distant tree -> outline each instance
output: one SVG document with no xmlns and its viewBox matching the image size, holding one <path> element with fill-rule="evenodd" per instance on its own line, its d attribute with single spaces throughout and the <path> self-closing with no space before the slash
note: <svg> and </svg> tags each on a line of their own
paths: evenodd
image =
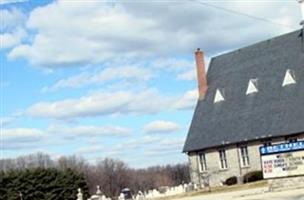
<svg viewBox="0 0 304 200">
<path fill-rule="evenodd" d="M 15 159 L 1 159 L 0 162 L 0 171 L 3 172 L 13 169 L 17 168 L 16 167 Z"/>
<path fill-rule="evenodd" d="M 145 191 L 159 188 L 163 186 L 176 186 L 185 183 L 190 182 L 189 169 L 188 164 L 181 164 L 162 166 L 154 166 L 142 169 L 136 169 L 128 167 L 123 161 L 106 158 L 93 165 L 89 163 L 80 156 L 63 156 L 56 160 L 52 160 L 49 155 L 42 153 L 37 153 L 19 157 L 15 159 L 4 159 L 0 160 L 0 200 L 4 199 L 7 200 L 5 195 L 10 195 L 8 199 L 20 199 L 19 192 L 22 192 L 24 200 L 30 196 L 31 200 L 40 199 L 56 199 L 56 193 L 65 200 L 71 198 L 63 195 L 70 195 L 75 199 L 78 187 L 84 190 L 87 195 L 88 191 L 91 195 L 96 192 L 96 186 L 99 185 L 103 193 L 108 196 L 113 197 L 118 196 L 123 188 L 128 187 L 134 193 L 141 191 Z"/>
<path fill-rule="evenodd" d="M 72 169 L 80 172 L 84 172 L 86 170 L 88 166 L 87 162 L 83 158 L 79 156 L 74 155 L 72 156 L 64 156 L 60 157 L 57 161 L 57 167 L 60 169 Z"/>
<path fill-rule="evenodd" d="M 128 174 L 128 169 L 127 165 L 123 162 L 121 161 L 108 158 L 105 159 L 97 163 L 96 170 L 99 175 L 98 185 L 100 185 L 103 190 L 104 193 L 109 196 L 117 196 L 119 195 L 121 190 L 125 187 L 129 187 L 129 184 L 130 178 Z"/>
<path fill-rule="evenodd" d="M 190 177 L 189 168 L 188 164 L 177 164 L 175 165 L 168 165 L 166 166 L 166 170 L 174 184 L 174 185 L 178 185 L 183 183 L 187 183 L 190 182 Z"/>
</svg>

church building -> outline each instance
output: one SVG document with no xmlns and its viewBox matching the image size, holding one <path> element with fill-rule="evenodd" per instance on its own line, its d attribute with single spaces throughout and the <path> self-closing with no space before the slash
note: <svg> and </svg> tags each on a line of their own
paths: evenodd
<svg viewBox="0 0 304 200">
<path fill-rule="evenodd" d="M 240 182 L 248 172 L 262 171 L 260 147 L 300 141 L 304 141 L 304 46 L 302 29 L 290 33 L 212 58 L 207 73 L 205 68 L 203 52 L 198 49 L 195 54 L 199 87 L 199 97 L 183 151 L 189 156 L 190 171 L 192 182 L 202 186 L 221 186 L 229 177 L 237 177 Z"/>
</svg>

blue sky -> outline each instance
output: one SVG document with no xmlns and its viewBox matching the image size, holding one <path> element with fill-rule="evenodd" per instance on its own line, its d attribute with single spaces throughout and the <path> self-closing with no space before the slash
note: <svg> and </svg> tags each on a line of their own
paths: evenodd
<svg viewBox="0 0 304 200">
<path fill-rule="evenodd" d="M 37 152 L 46 152 L 55 158 L 60 156 L 77 154 L 92 162 L 106 157 L 119 158 L 134 167 L 144 167 L 152 165 L 186 162 L 187 158 L 181 151 L 191 120 L 197 98 L 197 89 L 193 52 L 198 46 L 205 51 L 207 64 L 211 57 L 266 39 L 295 30 L 299 27 L 300 9 L 296 1 L 224 1 L 145 1 L 19 1 L 1 0 L 1 7 L 1 140 L 1 158 L 7 158 Z M 274 23 L 257 20 L 201 4 L 206 3 L 269 20 Z"/>
</svg>

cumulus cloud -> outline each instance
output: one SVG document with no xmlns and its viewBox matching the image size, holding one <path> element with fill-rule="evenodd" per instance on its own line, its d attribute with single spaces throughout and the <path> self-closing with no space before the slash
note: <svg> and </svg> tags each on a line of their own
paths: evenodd
<svg viewBox="0 0 304 200">
<path fill-rule="evenodd" d="M 165 73 L 170 73 L 172 76 L 172 78 L 176 78 L 179 80 L 184 80 L 191 81 L 195 79 L 195 65 L 193 59 L 179 58 L 168 58 L 164 59 L 160 59 L 145 61 L 137 61 L 129 63 L 126 61 L 122 61 L 125 63 L 121 63 L 121 61 L 116 61 L 102 65 L 102 67 L 94 67 L 97 68 L 102 68 L 97 70 L 90 68 L 90 69 L 75 75 L 64 78 L 59 80 L 50 86 L 46 86 L 42 88 L 42 92 L 56 91 L 60 89 L 69 88 L 79 88 L 87 86 L 96 85 L 100 85 L 104 86 L 111 85 L 112 88 L 121 90 L 122 87 L 135 86 L 145 86 L 146 83 L 153 78 L 157 78 L 160 74 Z"/>
<path fill-rule="evenodd" d="M 161 156 L 170 154 L 174 154 L 181 153 L 185 140 L 184 138 L 177 138 L 175 139 L 167 139 L 163 140 L 157 145 L 146 149 L 145 154 L 147 156 Z"/>
<path fill-rule="evenodd" d="M 66 78 L 67 79 L 62 79 L 58 81 L 52 86 L 43 88 L 43 91 L 52 91 L 57 90 L 63 88 L 76 88 L 83 87 L 88 85 L 97 84 L 102 84 L 109 83 L 112 81 L 128 81 L 132 82 L 139 81 L 146 81 L 152 78 L 153 74 L 151 70 L 133 65 L 121 67 L 109 67 L 100 71 L 92 73 L 90 72 L 86 72 Z"/>
<path fill-rule="evenodd" d="M 11 129 L 3 129 L 2 132 L 2 136 L 3 148 L 4 150 L 15 149 L 19 149 L 33 147 L 37 146 L 38 142 L 40 141 L 45 137 L 45 133 L 42 131 L 37 129 L 27 128 L 13 128 Z"/>
<path fill-rule="evenodd" d="M 143 129 L 145 133 L 151 134 L 154 133 L 167 133 L 178 132 L 180 129 L 180 125 L 174 122 L 168 121 L 154 121 L 145 125 Z"/>
<path fill-rule="evenodd" d="M 194 69 L 190 70 L 184 72 L 177 75 L 177 79 L 179 80 L 183 80 L 192 81 L 196 80 L 196 70 Z"/>
<path fill-rule="evenodd" d="M 1 20 L 0 18 L 1 24 L 0 31 L 3 32 L 12 30 L 17 28 L 18 27 L 23 26 L 24 23 L 26 19 L 26 15 L 20 10 L 16 8 L 13 8 L 9 9 L 2 9 L 0 10 L 1 14 Z"/>
<path fill-rule="evenodd" d="M 151 68 L 164 70 L 172 72 L 182 72 L 186 70 L 188 70 L 194 67 L 195 65 L 193 59 L 179 58 L 163 58 L 154 60 L 153 61 L 150 65 Z"/>
<path fill-rule="evenodd" d="M 62 100 L 63 101 L 47 102 L 40 102 L 35 104 L 27 109 L 26 113 L 31 116 L 36 117 L 48 118 L 61 119 L 71 119 L 75 118 L 88 117 L 110 115 L 140 114 L 151 114 L 159 112 L 166 109 L 167 106 L 172 102 L 172 98 L 163 96 L 156 90 L 152 89 L 147 90 L 138 92 L 127 91 L 111 92 L 101 92 L 92 94 L 78 98 Z"/>
<path fill-rule="evenodd" d="M 198 99 L 198 90 L 196 89 L 188 91 L 182 96 L 182 97 L 175 102 L 174 107 L 175 108 L 179 110 L 189 109 L 193 109 L 195 106 Z"/>
<path fill-rule="evenodd" d="M 2 49 L 9 48 L 14 46 L 20 43 L 25 36 L 26 36 L 26 32 L 22 29 L 18 29 L 10 33 L 6 33 L 0 34 L 0 42 L 1 40 L 0 49 Z"/>
<path fill-rule="evenodd" d="M 107 116 L 137 114 L 154 114 L 166 111 L 180 110 L 185 109 L 192 109 L 195 105 L 198 96 L 196 90 L 187 91 L 183 96 L 179 97 L 175 95 L 167 95 L 161 94 L 157 89 L 145 89 L 147 90 L 136 91 L 98 92 L 86 95 L 79 98 L 73 98 L 50 102 L 38 102 L 26 109 L 25 114 L 37 118 L 48 118 L 62 120 L 69 120 L 88 117 Z"/>
<path fill-rule="evenodd" d="M 0 39 L 1 43 L 0 45 L 0 49 L 10 48 L 15 46 L 19 44 L 23 41 L 24 38 L 26 38 L 27 34 L 23 27 L 26 19 L 26 15 L 20 10 L 16 8 L 13 8 L 9 9 L 2 9 L 0 10 L 1 14 L 1 20 L 0 18 L 1 23 L 0 32 Z"/>
<path fill-rule="evenodd" d="M 0 5 L 12 4 L 17 3 L 27 2 L 29 0 L 0 0 Z"/>
<path fill-rule="evenodd" d="M 90 146 L 82 147 L 76 150 L 76 153 L 79 154 L 96 154 L 96 153 L 100 154 L 100 152 L 103 152 L 105 150 L 103 146 L 97 145 L 93 146 Z"/>
<path fill-rule="evenodd" d="M 47 129 L 43 130 L 32 128 L 7 128 L 2 130 L 2 135 L 1 139 L 3 143 L 3 149 L 6 150 L 16 149 L 31 148 L 36 148 L 41 147 L 41 143 L 42 144 L 46 145 L 56 141 L 57 145 L 59 140 L 52 140 L 55 138 L 66 139 L 70 140 L 88 138 L 88 139 L 100 137 L 123 137 L 128 136 L 132 133 L 132 129 L 126 127 L 111 125 L 96 126 L 90 125 L 69 126 L 60 124 L 56 125 L 50 125 Z M 82 150 L 83 153 L 86 150 Z"/>
<path fill-rule="evenodd" d="M 3 133 L 3 139 L 6 140 L 14 140 L 18 138 L 18 139 L 23 140 L 35 140 L 39 138 L 43 135 L 43 132 L 37 129 L 23 128 L 19 128 L 15 129 L 4 129 L 2 135 Z"/>
<path fill-rule="evenodd" d="M 124 136 L 128 135 L 133 131 L 129 128 L 118 126 L 109 125 L 103 126 L 92 126 L 86 125 L 80 126 L 76 126 L 70 127 L 72 126 L 54 125 L 53 125 L 48 128 L 47 132 L 50 134 L 55 134 L 63 136 L 65 138 L 69 138 L 67 139 L 82 137 L 80 138 L 86 137 L 90 138 L 95 137 L 116 136 Z"/>
<path fill-rule="evenodd" d="M 177 75 L 177 79 L 179 80 L 192 81 L 196 81 L 197 79 L 196 65 L 193 61 L 192 65 L 189 66 L 192 66 L 187 69 L 183 71 L 182 71 L 178 74 Z M 205 59 L 205 65 L 206 71 L 208 71 L 210 60 L 210 58 L 208 57 L 203 58 Z"/>
<path fill-rule="evenodd" d="M 249 44 L 257 40 L 264 39 L 276 34 L 291 30 L 283 26 L 278 26 L 225 12 L 204 6 L 194 1 L 185 3 L 181 5 L 174 3 L 152 3 L 144 2 L 107 4 L 101 1 L 92 1 L 88 2 L 80 1 L 72 3 L 65 1 L 56 1 L 47 5 L 34 9 L 31 13 L 26 27 L 36 31 L 32 42 L 15 47 L 8 56 L 13 59 L 20 58 L 25 58 L 32 64 L 50 68 L 101 63 L 110 59 L 138 59 L 159 56 L 166 57 L 180 55 L 190 55 L 195 48 L 200 47 L 210 54 L 212 54 Z M 245 2 L 234 1 L 232 2 L 221 2 L 215 4 L 249 14 L 263 17 L 292 26 L 297 25 L 300 18 L 300 14 L 297 4 L 270 1 L 264 2 L 262 7 L 259 2 Z M 270 9 L 277 12 L 269 12 Z"/>
<path fill-rule="evenodd" d="M 80 1 L 72 3 L 65 1 L 56 1 L 46 6 L 35 9 L 30 15 L 28 23 L 28 28 L 37 30 L 33 43 L 21 45 L 12 50 L 9 56 L 10 58 L 23 57 L 29 60 L 31 64 L 52 67 L 56 67 L 60 66 L 98 63 L 114 57 L 118 59 L 122 57 L 132 57 L 137 54 L 140 48 L 145 55 L 144 50 L 149 43 L 153 42 L 153 35 L 145 36 L 141 33 L 145 31 L 148 27 L 153 26 L 152 20 L 143 20 L 134 16 L 130 16 L 117 6 L 111 7 L 100 1 L 96 1 L 84 2 Z M 73 17 L 73 21 L 69 20 Z"/>
<path fill-rule="evenodd" d="M 6 126 L 10 124 L 14 121 L 14 118 L 10 117 L 0 117 L 0 125 L 1 127 Z"/>
<path fill-rule="evenodd" d="M 139 151 L 139 149 L 144 148 L 146 148 L 151 145 L 159 144 L 159 142 L 163 139 L 161 138 L 156 136 L 146 135 L 145 136 L 136 138 L 137 139 L 132 139 L 125 141 L 113 146 L 113 147 L 108 148 L 106 152 L 105 151 L 106 156 L 113 156 L 118 157 L 116 156 L 121 156 L 127 153 L 126 149 L 128 152 L 133 151 Z"/>
</svg>

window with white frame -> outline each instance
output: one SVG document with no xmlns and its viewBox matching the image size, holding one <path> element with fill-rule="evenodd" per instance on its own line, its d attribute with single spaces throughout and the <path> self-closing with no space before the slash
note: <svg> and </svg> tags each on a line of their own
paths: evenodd
<svg viewBox="0 0 304 200">
<path fill-rule="evenodd" d="M 207 171 L 207 166 L 206 157 L 205 153 L 200 153 L 199 156 L 199 161 L 200 171 L 202 172 Z"/>
<path fill-rule="evenodd" d="M 220 167 L 222 169 L 227 169 L 228 167 L 226 154 L 226 150 L 222 149 L 223 150 L 219 150 Z"/>
<path fill-rule="evenodd" d="M 239 150 L 240 150 L 241 165 L 244 167 L 246 167 L 250 165 L 249 155 L 248 152 L 248 147 L 246 146 L 241 146 Z"/>
</svg>

